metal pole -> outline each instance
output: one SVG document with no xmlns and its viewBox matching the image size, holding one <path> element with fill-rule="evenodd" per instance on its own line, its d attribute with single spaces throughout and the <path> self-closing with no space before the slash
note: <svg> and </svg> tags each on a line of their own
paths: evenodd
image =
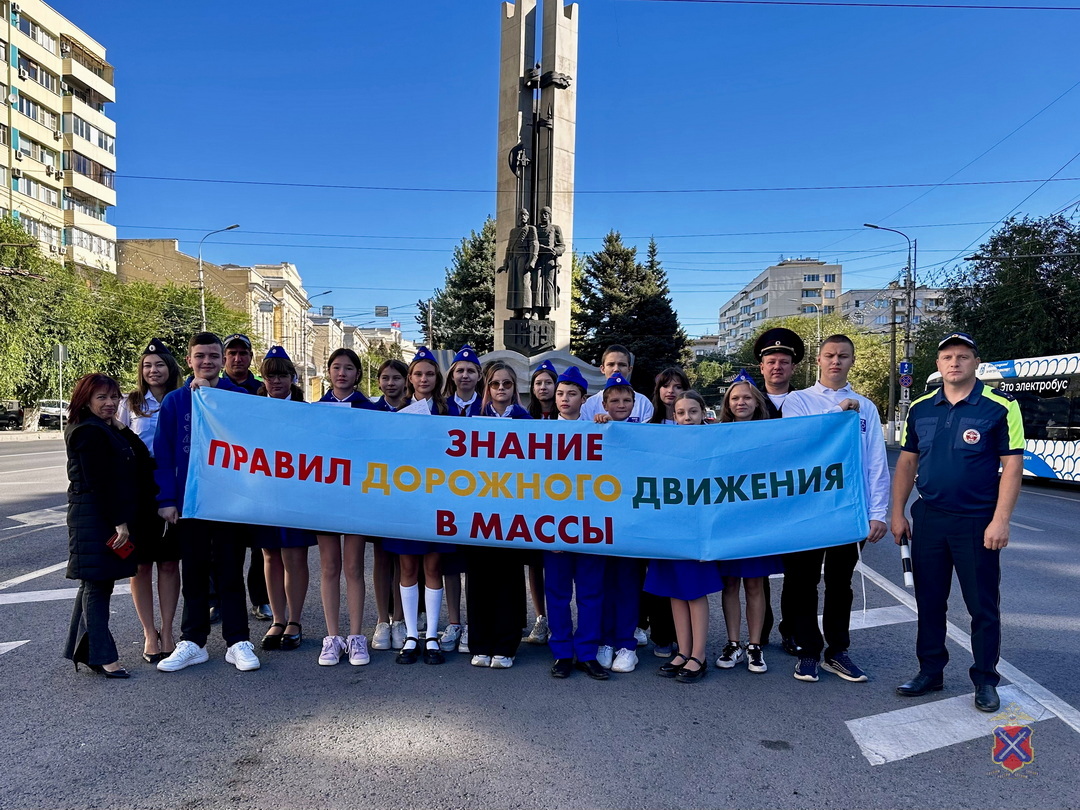
<svg viewBox="0 0 1080 810">
<path fill-rule="evenodd" d="M 234 224 L 227 227 L 209 232 L 200 239 L 198 247 L 198 284 L 200 299 L 201 331 L 207 331 L 204 270 L 202 254 L 202 246 L 205 239 L 212 235 L 238 228 L 239 224 Z"/>
<path fill-rule="evenodd" d="M 912 338 L 912 328 L 915 305 L 915 246 L 910 238 L 904 233 L 898 230 L 868 223 L 864 223 L 864 227 L 888 231 L 902 236 L 907 241 L 908 251 L 906 273 L 906 309 L 904 363 L 910 363 L 913 349 Z M 905 425 L 910 401 L 910 389 L 902 386 L 900 394 L 900 423 Z"/>
<path fill-rule="evenodd" d="M 896 393 L 897 371 L 897 344 L 896 315 L 896 298 L 890 298 L 890 331 L 891 335 L 890 346 L 889 408 L 887 421 L 888 425 L 888 444 L 892 445 L 895 441 L 896 429 Z"/>
</svg>

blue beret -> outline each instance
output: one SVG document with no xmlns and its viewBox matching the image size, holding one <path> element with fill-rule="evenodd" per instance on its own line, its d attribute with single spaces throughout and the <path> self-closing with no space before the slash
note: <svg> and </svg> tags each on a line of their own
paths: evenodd
<svg viewBox="0 0 1080 810">
<path fill-rule="evenodd" d="M 605 390 L 618 386 L 631 387 L 630 382 L 620 373 L 617 372 L 607 379 L 605 386 Z"/>
<path fill-rule="evenodd" d="M 461 347 L 461 348 L 454 357 L 453 363 L 461 362 L 462 361 L 480 365 L 480 363 L 476 352 L 470 345 L 466 344 Z"/>
<path fill-rule="evenodd" d="M 745 369 L 742 369 L 733 379 L 730 384 L 733 385 L 741 383 L 747 383 L 756 388 L 757 386 L 755 381 L 747 373 Z"/>
<path fill-rule="evenodd" d="M 266 359 L 280 359 L 291 360 L 283 346 L 272 346 L 268 351 L 266 355 Z"/>
<path fill-rule="evenodd" d="M 570 366 L 564 373 L 558 376 L 558 383 L 569 383 L 580 387 L 584 394 L 588 389 L 588 385 L 580 371 L 576 366 Z"/>
</svg>

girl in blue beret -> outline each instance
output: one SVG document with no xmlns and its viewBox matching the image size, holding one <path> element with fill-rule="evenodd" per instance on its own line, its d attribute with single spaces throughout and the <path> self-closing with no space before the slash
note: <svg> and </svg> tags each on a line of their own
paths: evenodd
<svg viewBox="0 0 1080 810">
<path fill-rule="evenodd" d="M 528 409 L 532 419 L 558 419 L 558 412 L 555 402 L 555 390 L 558 383 L 558 374 L 554 365 L 550 360 L 544 360 L 532 374 L 530 384 L 530 400 Z"/>
<path fill-rule="evenodd" d="M 444 394 L 446 399 L 448 416 L 476 416 L 480 414 L 482 398 L 482 369 L 475 351 L 470 345 L 465 345 L 456 354 L 447 376 Z"/>
</svg>

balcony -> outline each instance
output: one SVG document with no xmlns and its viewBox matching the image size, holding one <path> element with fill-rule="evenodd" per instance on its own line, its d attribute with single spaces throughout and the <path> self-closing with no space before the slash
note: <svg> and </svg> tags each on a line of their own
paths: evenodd
<svg viewBox="0 0 1080 810">
<path fill-rule="evenodd" d="M 63 59 L 63 72 L 65 81 L 74 81 L 97 92 L 108 102 L 116 102 L 115 87 L 108 81 L 95 73 L 73 58 L 68 57 Z"/>
<path fill-rule="evenodd" d="M 65 184 L 74 188 L 88 196 L 98 199 L 110 206 L 116 206 L 116 191 L 73 170 L 65 170 Z"/>
</svg>

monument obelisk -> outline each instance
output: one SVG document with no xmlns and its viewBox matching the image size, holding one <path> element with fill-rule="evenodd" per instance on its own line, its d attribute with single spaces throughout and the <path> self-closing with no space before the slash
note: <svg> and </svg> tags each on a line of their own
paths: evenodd
<svg viewBox="0 0 1080 810">
<path fill-rule="evenodd" d="M 502 5 L 496 225 L 497 245 L 495 348 L 513 350 L 529 357 L 551 350 L 564 351 L 569 349 L 573 212 L 578 4 L 563 5 L 563 0 L 542 0 L 539 48 L 537 41 L 537 0 L 520 0 Z"/>
</svg>

